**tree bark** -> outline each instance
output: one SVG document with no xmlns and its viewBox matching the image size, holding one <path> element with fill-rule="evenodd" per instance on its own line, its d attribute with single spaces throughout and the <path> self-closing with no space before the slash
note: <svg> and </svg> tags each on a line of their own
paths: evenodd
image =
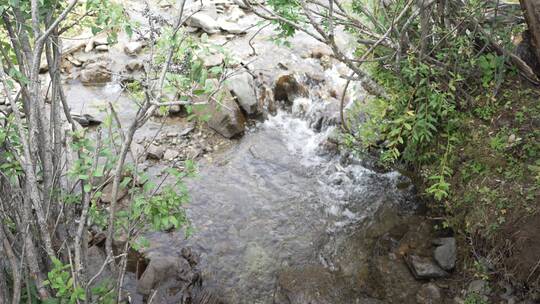
<svg viewBox="0 0 540 304">
<path fill-rule="evenodd" d="M 531 37 L 531 43 L 535 53 L 537 61 L 540 62 L 540 0 L 520 0 L 521 7 L 523 11 L 524 16 L 526 20 Z M 538 74 L 540 71 L 534 71 Z"/>
</svg>

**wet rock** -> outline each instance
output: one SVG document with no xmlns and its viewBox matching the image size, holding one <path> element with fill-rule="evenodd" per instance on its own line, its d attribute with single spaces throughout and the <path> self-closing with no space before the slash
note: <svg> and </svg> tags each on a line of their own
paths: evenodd
<svg viewBox="0 0 540 304">
<path fill-rule="evenodd" d="M 170 161 L 175 159 L 175 158 L 179 156 L 179 152 L 177 150 L 167 149 L 164 154 L 163 158 L 166 160 Z"/>
<path fill-rule="evenodd" d="M 125 44 L 124 49 L 125 54 L 129 55 L 130 56 L 135 56 L 141 51 L 144 46 L 144 43 L 141 41 L 133 41 Z"/>
<path fill-rule="evenodd" d="M 194 14 L 188 20 L 188 25 L 192 27 L 198 28 L 209 34 L 214 34 L 220 32 L 220 27 L 216 19 L 206 12 L 202 11 Z"/>
<path fill-rule="evenodd" d="M 85 85 L 103 85 L 108 82 L 112 80 L 111 64 L 110 59 L 103 57 L 99 57 L 94 59 L 88 60 L 83 66 L 80 77 L 81 82 Z"/>
<path fill-rule="evenodd" d="M 182 280 L 190 283 L 193 277 L 193 272 L 188 262 L 184 259 L 180 257 L 170 256 L 165 256 L 163 257 L 156 257 L 151 259 L 146 269 L 137 283 L 137 291 L 144 295 L 149 295 L 153 290 L 167 281 L 173 280 Z"/>
<path fill-rule="evenodd" d="M 110 182 L 103 188 L 102 193 L 100 200 L 102 203 L 109 204 L 112 202 L 112 198 L 113 194 L 112 193 L 113 184 L 114 183 Z M 118 191 L 117 198 L 118 201 L 125 197 L 128 193 L 128 192 L 127 188 L 123 187 L 119 187 Z"/>
<path fill-rule="evenodd" d="M 275 84 L 274 89 L 274 96 L 275 100 L 281 101 L 285 101 L 291 103 L 298 97 L 303 97 L 307 96 L 307 92 L 306 88 L 299 83 L 294 75 L 288 74 L 290 75 L 284 75 L 278 78 Z"/>
<path fill-rule="evenodd" d="M 417 295 L 417 303 L 420 304 L 432 304 L 441 303 L 441 294 L 440 290 L 437 285 L 436 285 L 432 283 L 427 283 L 429 284 L 424 284 L 418 292 Z"/>
<path fill-rule="evenodd" d="M 157 145 L 152 144 L 148 147 L 147 154 L 147 158 L 150 159 L 159 160 L 163 158 L 165 151 L 166 150 L 162 147 Z"/>
<path fill-rule="evenodd" d="M 434 249 L 434 258 L 437 263 L 445 270 L 449 271 L 454 269 L 456 262 L 457 256 L 456 239 L 452 237 L 446 238 L 441 238 L 434 240 L 434 244 L 439 246 Z"/>
<path fill-rule="evenodd" d="M 429 258 L 425 258 L 417 256 L 418 255 L 410 254 L 406 259 L 408 265 L 415 278 L 420 279 L 431 279 L 447 277 L 449 274 L 438 266 L 436 263 Z"/>
<path fill-rule="evenodd" d="M 71 113 L 72 119 L 77 122 L 83 127 L 98 125 L 102 123 L 102 121 L 89 114 Z"/>
<path fill-rule="evenodd" d="M 247 72 L 244 72 L 230 77 L 227 83 L 227 88 L 232 92 L 241 108 L 249 115 L 255 115 L 260 113 L 260 111 L 254 85 L 253 77 Z"/>
</svg>

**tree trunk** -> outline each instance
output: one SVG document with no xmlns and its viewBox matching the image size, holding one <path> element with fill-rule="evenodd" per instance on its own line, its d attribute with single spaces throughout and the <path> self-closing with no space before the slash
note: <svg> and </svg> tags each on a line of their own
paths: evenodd
<svg viewBox="0 0 540 304">
<path fill-rule="evenodd" d="M 531 45 L 534 50 L 535 55 L 538 63 L 540 60 L 540 0 L 520 0 L 521 7 L 522 9 L 527 23 L 531 38 Z M 534 71 L 539 75 L 540 71 Z"/>
</svg>

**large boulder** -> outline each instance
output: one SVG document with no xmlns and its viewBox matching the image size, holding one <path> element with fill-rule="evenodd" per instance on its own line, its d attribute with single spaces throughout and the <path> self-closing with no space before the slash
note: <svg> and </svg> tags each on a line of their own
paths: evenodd
<svg viewBox="0 0 540 304">
<path fill-rule="evenodd" d="M 82 68 L 80 78 L 81 82 L 85 85 L 103 85 L 111 81 L 112 77 L 111 66 L 111 59 L 104 57 L 96 57 L 98 58 L 91 59 L 85 62 Z"/>
<path fill-rule="evenodd" d="M 255 91 L 254 82 L 253 78 L 247 71 L 242 73 L 231 76 L 227 83 L 227 87 L 236 98 L 237 102 L 247 115 L 255 115 L 260 114 L 260 109 Z"/>
<path fill-rule="evenodd" d="M 155 289 L 162 285 L 168 285 L 165 283 L 171 283 L 168 281 L 180 281 L 191 282 L 194 274 L 188 261 L 182 257 L 174 256 L 162 256 L 158 257 L 152 258 L 141 277 L 137 283 L 137 291 L 144 295 L 148 295 Z"/>
<path fill-rule="evenodd" d="M 198 116 L 207 116 L 208 120 L 208 126 L 221 135 L 227 138 L 232 138 L 241 135 L 245 129 L 246 119 L 242 111 L 234 99 L 229 90 L 221 88 L 208 102 L 208 105 L 202 108 L 196 107 L 193 109 Z M 207 81 L 212 82 L 214 87 L 217 87 L 217 81 L 213 80 L 209 80 Z"/>
</svg>

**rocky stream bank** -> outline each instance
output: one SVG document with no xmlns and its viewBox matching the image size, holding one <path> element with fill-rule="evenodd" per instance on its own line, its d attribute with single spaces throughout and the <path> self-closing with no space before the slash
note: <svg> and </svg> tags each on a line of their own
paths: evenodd
<svg viewBox="0 0 540 304">
<path fill-rule="evenodd" d="M 330 49 L 300 33 L 291 40 L 291 47 L 279 46 L 271 40 L 275 34 L 272 27 L 261 28 L 258 18 L 248 11 L 243 1 L 192 1 L 189 7 L 194 13 L 185 25 L 195 38 L 204 33 L 210 43 L 222 46 L 234 61 L 227 68 L 235 71 L 223 87 L 223 105 L 211 104 L 199 114 L 210 116 L 207 122 L 190 120 L 184 108 L 175 105 L 151 120 L 136 135 L 132 150 L 133 158 L 140 160 L 139 167 L 157 180 L 162 177 L 164 169 L 173 166 L 181 167 L 184 160 L 195 160 L 200 165 L 199 178 L 187 181 L 192 200 L 187 209 L 195 232 L 187 240 L 183 231 L 149 234 L 150 246 L 133 255 L 125 288 L 130 303 L 268 303 L 309 304 L 385 303 L 485 303 L 464 301 L 471 298 L 498 303 L 523 303 L 510 286 L 490 286 L 480 279 L 465 282 L 458 278 L 460 270 L 460 250 L 452 233 L 433 230 L 434 222 L 423 215 L 424 210 L 410 179 L 396 172 L 379 172 L 341 147 L 340 128 L 340 99 L 349 105 L 367 98 L 360 83 L 354 83 L 347 92 L 342 92 L 349 70 L 334 58 Z M 65 46 L 63 68 L 67 99 L 77 121 L 90 130 L 103 121 L 109 103 L 115 108 L 120 122 L 125 125 L 133 118 L 136 108 L 123 86 L 141 76 L 148 54 L 148 42 L 142 34 L 130 38 L 121 33 L 118 44 L 111 45 L 105 36 L 82 35 Z M 141 1 L 129 1 L 131 18 L 142 21 L 147 10 L 168 20 L 174 7 L 157 1 L 148 7 Z M 104 256 L 100 234 L 96 232 L 88 255 L 95 265 L 101 265 Z M 200 54 L 206 67 L 226 66 L 225 54 Z M 343 50 L 350 47 L 347 35 L 341 33 L 337 39 Z M 110 187 L 106 187 L 100 203 L 108 204 Z M 8 106 L 1 104 L 0 112 L 9 113 Z M 105 271 L 102 278 L 113 275 L 110 271 Z"/>
</svg>

